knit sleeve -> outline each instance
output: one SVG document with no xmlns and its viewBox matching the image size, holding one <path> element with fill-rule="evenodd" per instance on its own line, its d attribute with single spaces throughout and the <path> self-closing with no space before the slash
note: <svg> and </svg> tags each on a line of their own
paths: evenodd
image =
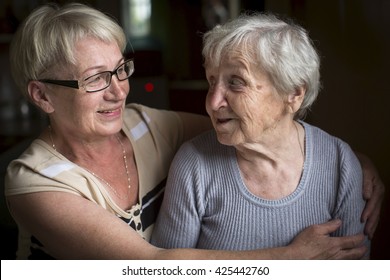
<svg viewBox="0 0 390 280">
<path fill-rule="evenodd" d="M 200 187 L 201 181 L 201 169 L 202 165 L 194 152 L 191 143 L 187 141 L 180 149 L 176 155 L 171 166 L 168 178 L 164 197 L 162 205 L 152 236 L 151 243 L 159 247 L 166 248 L 191 248 L 196 247 L 201 225 L 202 216 L 204 207 L 203 204 L 204 198 Z"/>
<path fill-rule="evenodd" d="M 363 177 L 361 168 L 358 160 L 348 145 L 340 140 L 339 147 L 340 179 L 336 205 L 334 215 L 335 218 L 340 218 L 344 221 L 341 230 L 344 233 L 341 235 L 355 234 L 361 232 L 364 226 L 360 221 L 360 216 L 363 210 L 365 204 L 362 195 Z"/>
<path fill-rule="evenodd" d="M 334 214 L 334 218 L 338 218 L 342 220 L 342 225 L 340 229 L 334 233 L 337 236 L 345 236 L 363 233 L 365 224 L 361 222 L 361 214 L 365 206 L 365 202 L 362 195 L 363 181 L 363 173 L 359 162 L 356 156 L 351 149 L 348 144 L 340 140 L 338 144 L 339 150 L 340 174 L 339 191 L 338 189 L 337 202 Z M 365 242 L 368 248 L 370 247 L 370 243 L 367 237 Z"/>
</svg>

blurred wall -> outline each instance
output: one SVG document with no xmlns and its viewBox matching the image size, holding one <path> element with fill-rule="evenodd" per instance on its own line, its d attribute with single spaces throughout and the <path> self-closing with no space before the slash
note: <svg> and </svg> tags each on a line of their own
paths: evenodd
<svg viewBox="0 0 390 280">
<path fill-rule="evenodd" d="M 390 186 L 390 162 L 390 150 L 388 146 L 390 142 L 390 113 L 387 107 L 390 102 L 390 89 L 387 66 L 390 65 L 390 1 L 386 0 L 255 0 L 241 0 L 240 5 L 241 10 L 264 10 L 292 17 L 308 30 L 322 57 L 322 78 L 323 88 L 318 99 L 306 120 L 343 139 L 351 145 L 353 149 L 365 153 L 373 160 L 385 185 Z M 201 54 L 201 33 L 207 30 L 202 14 L 202 0 L 152 0 L 152 32 L 149 40 L 155 45 L 152 59 L 148 59 L 147 52 L 141 51 L 142 55 L 136 63 L 136 69 L 145 65 L 158 70 L 156 74 L 165 79 L 163 85 L 167 87 L 170 108 L 177 110 L 185 110 L 204 114 L 204 99 L 207 89 L 204 79 Z M 7 3 L 18 3 L 22 8 L 16 10 L 14 15 L 26 14 L 26 8 L 43 1 L 8 1 L 0 4 L 0 22 L 3 29 L 0 33 L 0 60 L 7 66 L 8 44 L 12 34 L 13 22 L 5 8 Z M 373 258 L 390 259 L 390 231 L 387 225 L 390 220 L 390 206 L 389 191 L 387 191 L 380 225 L 373 243 Z M 8 66 L 0 68 L 0 104 L 3 109 L 12 107 L 15 102 L 19 102 L 19 96 L 10 79 Z M 96 0 L 86 1 L 121 20 L 120 0 Z M 20 141 L 27 135 L 17 136 L 3 135 L 5 125 L 10 126 L 9 118 L 18 114 L 20 109 L 17 105 L 15 111 L 5 115 L 0 130 L 2 147 L 7 147 L 14 142 Z M 142 79 L 147 79 L 147 73 L 142 73 Z M 4 28 L 6 22 L 12 24 Z M 39 120 L 38 127 L 43 123 Z M 136 71 L 134 77 L 140 74 Z M 20 116 L 16 121 L 20 122 Z"/>
<path fill-rule="evenodd" d="M 317 101 L 308 117 L 307 121 L 316 125 L 348 142 L 354 150 L 362 152 L 370 157 L 377 167 L 386 186 L 390 186 L 390 147 L 390 111 L 387 107 L 390 102 L 390 90 L 388 65 L 390 65 L 390 1 L 384 0 L 360 0 L 352 1 L 343 0 L 314 1 L 306 0 L 292 1 L 282 0 L 278 1 L 270 0 L 266 2 L 266 10 L 290 15 L 307 28 L 321 55 L 322 61 L 321 69 L 323 88 Z M 373 258 L 390 259 L 390 253 L 383 248 L 390 249 L 389 235 L 390 207 L 389 191 L 387 191 L 381 220 L 376 237 L 373 241 Z"/>
</svg>

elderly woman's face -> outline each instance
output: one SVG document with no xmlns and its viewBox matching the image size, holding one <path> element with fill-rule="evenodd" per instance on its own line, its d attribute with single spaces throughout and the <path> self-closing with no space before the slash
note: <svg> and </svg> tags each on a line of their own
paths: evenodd
<svg viewBox="0 0 390 280">
<path fill-rule="evenodd" d="M 120 130 L 122 125 L 122 116 L 126 98 L 129 91 L 129 84 L 128 80 L 120 81 L 113 74 L 111 84 L 108 88 L 101 91 L 91 93 L 85 92 L 84 88 L 76 89 L 68 88 L 60 86 L 51 86 L 52 90 L 51 97 L 54 110 L 51 117 L 56 123 L 69 133 L 77 134 L 81 137 L 96 137 L 110 135 Z M 87 38 L 77 43 L 75 49 L 76 64 L 76 69 L 70 73 L 75 79 L 82 80 L 88 77 L 103 71 L 112 71 L 118 67 L 124 61 L 123 56 L 119 48 L 115 42 L 108 44 L 93 38 Z"/>
<path fill-rule="evenodd" d="M 214 127 L 217 133 L 218 139 L 222 144 L 229 145 L 236 145 L 260 142 L 273 132 L 278 123 L 288 117 L 286 105 L 283 99 L 276 91 L 267 75 L 257 69 L 253 63 L 238 53 L 230 54 L 224 56 L 219 65 L 213 65 L 206 61 L 205 67 L 207 79 L 209 83 L 209 90 L 206 99 L 206 109 L 211 118 Z"/>
</svg>

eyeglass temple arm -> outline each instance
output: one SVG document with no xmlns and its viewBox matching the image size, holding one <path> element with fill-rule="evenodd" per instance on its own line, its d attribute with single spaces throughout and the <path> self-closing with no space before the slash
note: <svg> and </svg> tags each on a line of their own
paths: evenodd
<svg viewBox="0 0 390 280">
<path fill-rule="evenodd" d="M 79 86 L 78 81 L 74 80 L 55 80 L 45 79 L 41 79 L 37 81 L 39 81 L 44 83 L 48 83 L 58 85 L 69 87 L 77 89 L 79 89 Z"/>
</svg>

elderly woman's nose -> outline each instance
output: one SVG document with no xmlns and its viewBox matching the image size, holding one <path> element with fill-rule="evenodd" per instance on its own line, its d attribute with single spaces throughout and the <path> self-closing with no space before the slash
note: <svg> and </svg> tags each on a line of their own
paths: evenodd
<svg viewBox="0 0 390 280">
<path fill-rule="evenodd" d="M 214 108 L 218 108 L 226 104 L 226 90 L 224 86 L 220 84 L 214 84 L 214 86 L 209 89 L 208 97 L 209 105 Z"/>
</svg>

